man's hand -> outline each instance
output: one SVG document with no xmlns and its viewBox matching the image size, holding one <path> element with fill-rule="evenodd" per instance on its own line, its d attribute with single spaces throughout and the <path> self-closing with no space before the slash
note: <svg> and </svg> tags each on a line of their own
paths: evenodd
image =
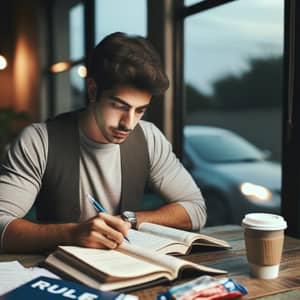
<svg viewBox="0 0 300 300">
<path fill-rule="evenodd" d="M 59 245 L 73 245 L 96 248 L 106 248 L 113 249 L 123 242 L 124 238 L 127 234 L 131 223 L 123 221 L 120 217 L 109 215 L 105 213 L 99 213 L 98 215 L 84 222 L 80 223 L 48 224 L 38 224 L 22 219 L 15 219 L 8 224 L 2 242 L 2 250 L 7 253 L 42 253 L 46 251 L 53 250 Z"/>
<path fill-rule="evenodd" d="M 100 213 L 96 216 L 82 223 L 77 223 L 71 231 L 71 244 L 81 246 L 93 248 L 105 248 L 114 249 L 124 241 L 124 238 L 127 234 L 130 227 L 130 223 L 124 221 L 119 217 L 109 215 L 105 213 Z"/>
</svg>

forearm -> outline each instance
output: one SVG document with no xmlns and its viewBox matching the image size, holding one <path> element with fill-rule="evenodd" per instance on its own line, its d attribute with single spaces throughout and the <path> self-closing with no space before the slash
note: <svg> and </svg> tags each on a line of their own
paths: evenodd
<svg viewBox="0 0 300 300">
<path fill-rule="evenodd" d="M 149 222 L 172 227 L 189 230 L 192 229 L 192 224 L 189 216 L 185 209 L 179 204 L 175 203 L 171 203 L 163 206 L 158 209 L 149 211 L 141 211 L 136 213 L 137 217 L 137 227 L 143 222 Z"/>
<path fill-rule="evenodd" d="M 92 218 L 80 223 L 48 224 L 36 224 L 23 219 L 15 219 L 8 224 L 4 233 L 2 246 L 2 250 L 7 253 L 36 253 L 50 251 L 59 245 L 75 245 L 84 247 L 99 248 L 105 248 L 114 249 L 124 241 L 124 238 L 127 234 L 130 227 L 129 223 L 124 221 L 119 218 L 104 213 L 100 213 Z"/>
<path fill-rule="evenodd" d="M 72 236 L 71 232 L 75 225 L 70 223 L 66 224 L 38 224 L 22 219 L 15 219 L 9 223 L 4 233 L 3 240 L 2 248 L 4 252 L 9 253 L 39 253 L 47 251 L 52 250 L 58 245 L 67 245 L 72 243 Z"/>
</svg>

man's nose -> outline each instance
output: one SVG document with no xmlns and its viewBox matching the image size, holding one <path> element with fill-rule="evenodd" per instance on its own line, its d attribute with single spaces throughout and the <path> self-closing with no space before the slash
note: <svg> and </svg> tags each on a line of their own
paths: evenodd
<svg viewBox="0 0 300 300">
<path fill-rule="evenodd" d="M 134 110 L 130 110 L 123 113 L 120 123 L 122 126 L 123 127 L 129 130 L 133 129 L 135 121 L 135 115 Z"/>
</svg>

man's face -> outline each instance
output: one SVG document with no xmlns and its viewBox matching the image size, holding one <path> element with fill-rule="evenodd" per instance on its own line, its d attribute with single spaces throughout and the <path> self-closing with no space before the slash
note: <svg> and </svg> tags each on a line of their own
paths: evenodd
<svg viewBox="0 0 300 300">
<path fill-rule="evenodd" d="M 119 144 L 125 141 L 128 136 L 135 127 L 145 112 L 150 103 L 151 97 L 152 95 L 147 92 L 135 89 L 129 86 L 120 86 L 110 90 L 104 91 L 96 103 L 94 103 L 94 114 L 98 129 L 99 129 L 99 141 L 103 143 L 112 143 Z"/>
</svg>

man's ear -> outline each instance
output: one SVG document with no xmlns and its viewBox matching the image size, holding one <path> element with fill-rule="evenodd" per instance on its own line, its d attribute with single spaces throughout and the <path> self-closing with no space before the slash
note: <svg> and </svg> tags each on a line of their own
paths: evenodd
<svg viewBox="0 0 300 300">
<path fill-rule="evenodd" d="M 89 102 L 96 102 L 97 94 L 97 85 L 94 79 L 90 77 L 88 78 L 87 79 L 87 86 L 88 92 Z"/>
</svg>

